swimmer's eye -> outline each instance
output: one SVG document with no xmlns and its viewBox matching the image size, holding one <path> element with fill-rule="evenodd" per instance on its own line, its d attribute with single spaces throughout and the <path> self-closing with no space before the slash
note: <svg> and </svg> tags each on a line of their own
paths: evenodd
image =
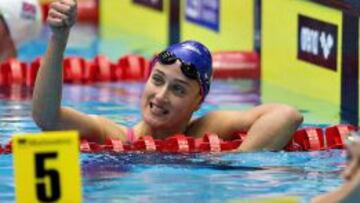
<svg viewBox="0 0 360 203">
<path fill-rule="evenodd" d="M 155 74 L 152 76 L 152 80 L 154 84 L 158 86 L 158 85 L 162 85 L 164 83 L 164 79 L 159 75 Z"/>
<path fill-rule="evenodd" d="M 181 85 L 177 84 L 173 84 L 175 85 L 172 85 L 172 91 L 173 91 L 175 95 L 180 96 L 184 96 L 186 93 L 186 88 Z"/>
</svg>

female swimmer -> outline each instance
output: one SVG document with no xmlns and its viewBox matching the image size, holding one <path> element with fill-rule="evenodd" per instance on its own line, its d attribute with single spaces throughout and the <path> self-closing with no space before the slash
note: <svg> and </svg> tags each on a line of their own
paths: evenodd
<svg viewBox="0 0 360 203">
<path fill-rule="evenodd" d="M 266 104 L 255 107 L 247 111 L 214 111 L 196 119 L 191 119 L 193 112 L 199 109 L 210 89 L 212 74 L 212 61 L 210 52 L 204 45 L 195 41 L 185 41 L 171 46 L 156 56 L 152 64 L 152 71 L 146 83 L 141 99 L 142 120 L 131 129 L 113 122 L 105 117 L 86 115 L 73 109 L 61 106 L 62 82 L 62 69 L 63 55 L 69 35 L 70 29 L 75 22 L 76 14 L 76 0 L 58 0 L 51 4 L 47 21 L 52 31 L 52 36 L 49 41 L 49 45 L 42 64 L 37 76 L 33 99 L 33 117 L 38 126 L 44 130 L 64 130 L 77 129 L 82 137 L 96 142 L 103 143 L 106 137 L 118 138 L 124 141 L 133 141 L 144 135 L 151 135 L 155 138 L 161 139 L 176 133 L 181 133 L 195 137 L 201 137 L 207 132 L 217 133 L 222 139 L 231 139 L 231 134 L 236 131 L 245 130 L 249 133 L 239 148 L 240 151 L 263 150 L 280 150 L 289 140 L 294 132 L 303 120 L 302 115 L 292 107 L 282 104 Z"/>
</svg>

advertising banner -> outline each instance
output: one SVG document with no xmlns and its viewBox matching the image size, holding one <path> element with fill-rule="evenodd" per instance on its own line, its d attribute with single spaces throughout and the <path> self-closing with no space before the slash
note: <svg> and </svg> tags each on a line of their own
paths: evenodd
<svg viewBox="0 0 360 203">
<path fill-rule="evenodd" d="M 219 0 L 188 0 L 186 1 L 185 12 L 186 20 L 214 31 L 218 32 L 220 28 L 219 23 L 219 16 L 220 4 Z"/>
<path fill-rule="evenodd" d="M 133 0 L 133 3 L 143 5 L 143 6 L 151 8 L 157 10 L 162 11 L 163 9 L 163 0 Z"/>
<path fill-rule="evenodd" d="M 341 101 L 343 89 L 341 84 L 343 68 L 342 69 L 343 25 L 343 14 L 340 10 L 309 1 L 275 0 L 270 1 L 262 1 L 261 34 L 261 58 L 262 98 L 264 102 L 283 102 L 319 115 L 329 116 L 322 112 L 326 105 L 328 107 L 327 112 L 340 112 Z M 274 98 L 274 91 L 265 87 L 265 83 L 270 84 L 274 86 L 284 88 L 283 92 L 280 92 L 276 95 L 287 95 L 284 97 Z M 295 99 L 291 99 L 289 92 L 293 93 Z M 339 116 L 335 121 L 338 122 Z"/>
<path fill-rule="evenodd" d="M 337 45 L 338 27 L 337 25 L 312 18 L 302 15 L 298 15 L 298 59 L 326 68 L 336 71 L 337 69 Z"/>
</svg>

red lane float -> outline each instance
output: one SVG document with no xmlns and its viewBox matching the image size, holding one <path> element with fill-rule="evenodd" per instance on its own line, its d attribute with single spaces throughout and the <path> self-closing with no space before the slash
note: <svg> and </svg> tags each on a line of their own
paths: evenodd
<svg viewBox="0 0 360 203">
<path fill-rule="evenodd" d="M 65 58 L 63 63 L 64 73 L 63 78 L 64 76 L 64 82 L 73 83 L 81 83 L 85 81 L 84 79 L 86 62 L 85 61 L 83 58 L 75 57 L 68 57 L 66 58 Z"/>
<path fill-rule="evenodd" d="M 200 150 L 198 151 L 205 151 L 218 152 L 222 151 L 221 145 L 221 141 L 222 141 L 216 134 L 212 133 L 208 133 L 206 134 L 205 134 L 196 147 Z"/>
<path fill-rule="evenodd" d="M 99 55 L 89 60 L 79 57 L 70 56 L 65 58 L 63 65 L 65 83 L 76 83 L 85 84 L 95 82 L 129 81 L 144 81 L 149 77 L 151 70 L 150 61 L 139 55 L 129 54 L 118 59 L 115 63 L 111 61 L 105 56 Z M 235 78 L 249 78 L 258 79 L 259 75 L 259 58 L 256 52 L 241 52 L 232 51 L 228 52 L 218 52 L 213 54 L 214 62 L 213 61 L 214 78 L 218 79 Z M 0 64 L 0 86 L 7 86 L 15 84 L 19 85 L 23 85 L 31 87 L 34 85 L 37 73 L 39 69 L 42 60 L 41 56 L 30 63 L 22 62 L 16 59 L 10 59 L 1 63 Z"/>
<path fill-rule="evenodd" d="M 12 142 L 11 141 L 5 145 L 2 149 L 2 153 L 7 154 L 12 152 Z"/>
<path fill-rule="evenodd" d="M 80 141 L 80 151 L 83 152 L 87 153 L 94 152 L 98 153 L 101 152 L 124 152 L 124 148 L 123 144 L 120 140 L 107 138 L 105 141 L 105 144 L 98 144 L 94 142 L 88 142 L 87 140 L 83 139 Z"/>
<path fill-rule="evenodd" d="M 195 138 L 179 134 L 174 135 L 162 140 L 155 139 L 150 136 L 143 136 L 133 143 L 124 143 L 118 139 L 107 138 L 104 144 L 99 144 L 85 140 L 81 140 L 80 145 L 80 151 L 84 153 L 99 153 L 108 152 L 113 153 L 134 152 L 138 151 L 145 152 L 190 153 L 196 153 L 209 152 L 213 153 L 231 151 L 236 150 L 241 144 L 245 138 L 246 134 L 243 132 L 238 132 L 233 135 L 233 139 L 229 141 L 224 141 L 217 135 L 213 133 L 208 133 L 200 138 Z M 292 137 L 292 138 L 283 149 L 286 151 L 315 151 L 331 149 L 343 149 L 344 147 L 345 139 L 351 131 L 355 131 L 356 127 L 349 125 L 335 125 L 325 129 L 310 127 L 297 130 Z M 11 153 L 11 141 L 3 147 L 0 145 L 0 154 L 5 153 Z"/>
<path fill-rule="evenodd" d="M 133 145 L 128 145 L 127 148 L 128 150 L 143 151 L 155 151 L 160 148 L 159 147 L 161 142 L 160 140 L 155 141 L 152 136 L 144 136 L 140 138 L 138 139 L 140 140 L 135 141 Z"/>
<path fill-rule="evenodd" d="M 106 57 L 102 55 L 98 55 L 93 60 L 87 60 L 81 57 L 66 57 L 63 64 L 64 76 L 64 83 L 71 83 L 84 84 L 96 82 L 108 82 L 124 80 L 137 81 L 143 81 L 149 76 L 150 72 L 149 61 L 144 58 L 144 57 L 136 55 L 127 55 L 120 58 L 117 63 L 113 63 Z M 1 63 L 0 64 L 0 86 L 9 86 L 14 84 L 32 87 L 35 82 L 37 73 L 39 69 L 42 58 L 36 58 L 33 62 L 29 63 L 22 62 L 15 59 L 10 59 Z"/>
<path fill-rule="evenodd" d="M 20 85 L 24 85 L 25 84 L 26 74 L 27 64 L 25 63 L 12 58 L 0 64 L 0 85 L 2 86 L 6 86 L 14 84 Z"/>
<path fill-rule="evenodd" d="M 178 134 L 174 135 L 165 139 L 161 146 L 161 151 L 164 152 L 191 152 L 194 148 L 194 138 L 185 136 L 186 135 L 181 134 Z"/>
<path fill-rule="evenodd" d="M 326 129 L 326 140 L 328 148 L 333 149 L 337 148 L 338 149 L 343 149 L 346 137 L 348 136 L 351 131 L 355 131 L 355 127 L 351 125 L 335 125 L 337 126 L 333 126 Z"/>
<path fill-rule="evenodd" d="M 144 80 L 147 78 L 147 74 L 149 73 L 147 66 L 149 66 L 149 62 L 143 57 L 138 55 L 133 54 L 129 54 L 122 57 L 118 60 L 118 68 L 122 70 L 123 71 L 122 78 L 118 78 L 121 79 L 127 80 L 138 81 Z"/>
<path fill-rule="evenodd" d="M 231 51 L 224 51 L 220 52 L 216 52 L 212 54 L 213 59 L 213 63 L 214 77 L 217 78 L 247 78 L 258 79 L 260 75 L 260 68 L 259 55 L 255 52 Z"/>
<path fill-rule="evenodd" d="M 78 22 L 82 22 L 98 24 L 99 20 L 99 0 L 79 0 L 77 3 L 77 20 Z M 42 0 L 40 1 L 41 5 L 43 14 L 43 21 L 45 22 L 47 18 L 51 1 L 52 0 Z"/>
<path fill-rule="evenodd" d="M 3 62 L 5 63 L 0 64 L 0 85 L 3 86 L 7 86 L 11 84 L 13 82 L 10 79 L 11 73 L 10 68 L 6 65 L 4 64 L 7 62 Z"/>
<path fill-rule="evenodd" d="M 82 22 L 86 22 L 98 24 L 99 20 L 99 0 L 82 0 L 78 1 L 77 9 L 78 11 L 77 21 Z"/>
<path fill-rule="evenodd" d="M 321 150 L 325 149 L 324 141 L 324 137 L 323 132 L 321 128 L 306 128 L 304 129 L 298 130 L 293 136 L 293 138 L 294 142 L 300 145 L 303 150 L 308 151 L 314 151 Z"/>
<path fill-rule="evenodd" d="M 26 86 L 30 86 L 28 87 L 34 86 L 38 70 L 39 70 L 40 65 L 42 61 L 42 58 L 40 57 L 34 60 L 34 61 L 30 63 L 30 68 L 27 68 L 26 71 L 26 80 L 25 82 Z"/>
<path fill-rule="evenodd" d="M 96 71 L 97 72 L 96 76 L 96 81 L 104 82 L 109 81 L 115 81 L 117 77 L 115 72 L 116 70 L 116 65 L 109 60 L 109 58 L 103 55 L 97 55 L 90 63 L 90 64 Z"/>
</svg>

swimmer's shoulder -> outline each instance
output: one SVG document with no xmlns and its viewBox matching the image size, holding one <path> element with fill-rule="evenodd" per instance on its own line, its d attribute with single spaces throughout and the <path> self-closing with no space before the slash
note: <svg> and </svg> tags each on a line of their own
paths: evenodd
<svg viewBox="0 0 360 203">
<path fill-rule="evenodd" d="M 231 126 L 229 121 L 233 119 L 228 112 L 230 112 L 222 110 L 217 110 L 219 111 L 212 111 L 203 116 L 200 117 L 190 121 L 190 122 L 186 131 L 187 134 L 197 138 L 197 137 L 201 137 L 207 133 L 213 133 L 217 134 L 220 138 L 225 139 L 230 139 L 230 135 L 232 134 L 233 130 Z"/>
<path fill-rule="evenodd" d="M 214 121 L 217 114 L 217 111 L 212 111 L 214 112 L 210 112 L 205 115 L 202 116 L 191 120 L 186 131 L 186 134 L 190 135 L 193 137 L 202 137 L 205 133 L 209 132 L 216 133 L 216 123 L 214 127 Z"/>
</svg>

